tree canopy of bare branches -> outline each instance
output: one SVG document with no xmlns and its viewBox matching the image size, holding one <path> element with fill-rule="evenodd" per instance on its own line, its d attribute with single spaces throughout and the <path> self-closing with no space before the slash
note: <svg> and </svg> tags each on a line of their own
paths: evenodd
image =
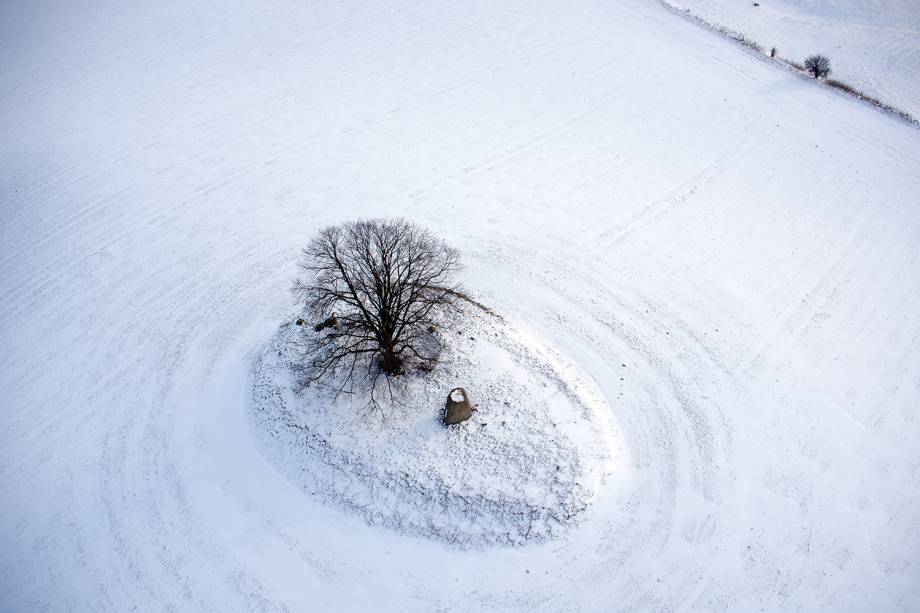
<svg viewBox="0 0 920 613">
<path fill-rule="evenodd" d="M 819 54 L 807 57 L 804 64 L 805 69 L 816 78 L 827 77 L 831 71 L 829 59 L 825 56 Z"/>
<path fill-rule="evenodd" d="M 317 324 L 308 334 L 306 371 L 309 381 L 334 386 L 338 392 L 353 392 L 366 385 L 373 405 L 377 403 L 381 377 L 392 398 L 393 379 L 404 373 L 412 362 L 430 368 L 436 361 L 441 347 L 436 331 L 446 319 L 457 311 L 457 300 L 462 295 L 453 278 L 460 268 L 458 252 L 420 226 L 403 219 L 354 221 L 325 228 L 305 247 L 299 266 L 301 276 L 295 281 L 293 290 Z"/>
</svg>

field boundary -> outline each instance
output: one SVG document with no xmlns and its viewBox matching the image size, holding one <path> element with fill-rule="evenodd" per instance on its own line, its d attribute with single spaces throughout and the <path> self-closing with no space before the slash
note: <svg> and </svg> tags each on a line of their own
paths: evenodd
<svg viewBox="0 0 920 613">
<path fill-rule="evenodd" d="M 762 58 L 770 61 L 810 81 L 816 81 L 845 95 L 856 99 L 903 121 L 916 128 L 920 128 L 920 121 L 909 113 L 860 90 L 842 81 L 835 79 L 815 79 L 797 62 L 767 51 L 763 45 L 749 37 L 744 33 L 710 21 L 694 13 L 688 8 L 681 8 L 667 0 L 656 0 L 656 2 L 671 12 L 736 43 L 755 53 Z"/>
</svg>

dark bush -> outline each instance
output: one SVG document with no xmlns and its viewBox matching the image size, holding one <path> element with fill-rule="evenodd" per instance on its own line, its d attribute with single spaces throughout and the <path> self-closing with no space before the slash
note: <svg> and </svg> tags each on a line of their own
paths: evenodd
<svg viewBox="0 0 920 613">
<path fill-rule="evenodd" d="M 825 56 L 818 54 L 807 57 L 805 61 L 804 68 L 816 78 L 826 78 L 831 72 L 829 59 Z"/>
</svg>

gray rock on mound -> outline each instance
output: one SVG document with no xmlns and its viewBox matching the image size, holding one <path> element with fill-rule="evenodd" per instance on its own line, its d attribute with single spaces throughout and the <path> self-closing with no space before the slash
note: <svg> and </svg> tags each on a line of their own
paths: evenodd
<svg viewBox="0 0 920 613">
<path fill-rule="evenodd" d="M 467 394 L 463 388 L 458 387 L 451 390 L 448 396 L 443 419 L 444 426 L 459 423 L 468 419 L 472 416 L 472 407 Z"/>
</svg>

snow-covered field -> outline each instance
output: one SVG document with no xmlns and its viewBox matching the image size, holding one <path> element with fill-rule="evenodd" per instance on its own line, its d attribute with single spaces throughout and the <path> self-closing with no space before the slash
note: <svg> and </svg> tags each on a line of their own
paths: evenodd
<svg viewBox="0 0 920 613">
<path fill-rule="evenodd" d="M 647 0 L 615 2 L 262 2 L 38 2 L 0 3 L 0 391 L 0 611 L 248 610 L 912 610 L 920 598 L 920 130 L 785 71 Z M 583 518 L 560 537 L 524 545 L 464 549 L 379 526 L 309 495 L 267 456 L 253 417 L 252 367 L 293 307 L 289 289 L 299 248 L 324 224 L 370 215 L 406 215 L 464 251 L 463 285 L 569 363 L 601 394 L 617 426 L 617 463 Z M 882 48 L 904 27 L 902 12 L 874 21 Z M 902 59 L 917 74 L 917 53 Z"/>
<path fill-rule="evenodd" d="M 666 0 L 673 6 L 690 10 L 693 14 L 746 35 L 763 46 L 767 52 L 775 46 L 779 56 L 802 63 L 807 56 L 820 52 L 830 58 L 834 78 L 840 79 L 866 93 L 911 114 L 915 118 L 920 117 L 920 0 L 757 0 L 760 6 L 754 6 L 754 0 Z"/>
</svg>

